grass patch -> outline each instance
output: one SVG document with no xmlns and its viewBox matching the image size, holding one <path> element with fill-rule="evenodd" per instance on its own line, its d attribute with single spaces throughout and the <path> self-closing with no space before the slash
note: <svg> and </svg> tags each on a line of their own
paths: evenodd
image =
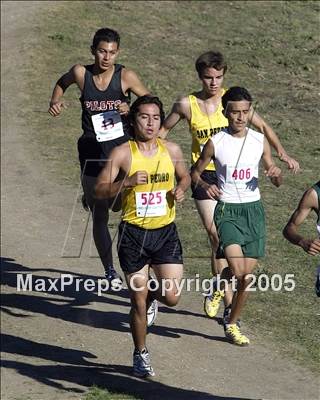
<svg viewBox="0 0 320 400">
<path fill-rule="evenodd" d="M 251 91 L 259 111 L 277 132 L 288 153 L 300 161 L 302 171 L 297 177 L 285 172 L 284 186 L 277 190 L 262 176 L 260 184 L 268 221 L 267 257 L 260 262 L 260 269 L 270 275 L 294 273 L 296 285 L 294 292 L 259 292 L 250 297 L 244 315 L 245 321 L 257 332 L 274 342 L 287 353 L 312 369 L 319 369 L 319 339 L 316 310 L 318 306 L 313 287 L 316 260 L 284 241 L 281 232 L 303 191 L 319 179 L 319 159 L 320 151 L 318 129 L 319 118 L 318 97 L 319 77 L 316 72 L 319 66 L 319 2 L 281 1 L 196 1 L 138 1 L 134 2 L 120 1 L 75 1 L 71 2 L 48 2 L 46 12 L 36 20 L 33 28 L 34 40 L 25 47 L 30 57 L 25 66 L 25 106 L 19 114 L 31 129 L 32 137 L 28 138 L 26 145 L 32 154 L 35 148 L 53 180 L 77 187 L 79 178 L 76 142 L 81 132 L 79 94 L 76 88 L 69 88 L 65 98 L 69 108 L 58 118 L 52 119 L 46 112 L 52 88 L 59 76 L 75 63 L 88 63 L 92 61 L 89 49 L 95 30 L 106 25 L 119 31 L 122 38 L 119 61 L 135 70 L 153 93 L 160 95 L 168 112 L 177 96 L 198 89 L 199 85 L 194 67 L 194 61 L 202 52 L 211 49 L 220 49 L 228 59 L 229 68 L 224 86 L 243 85 Z M 183 244 L 188 274 L 199 273 L 202 278 L 210 275 L 210 247 L 192 200 L 188 198 L 178 210 L 177 223 Z M 181 145 L 187 160 L 189 160 L 190 137 L 186 123 L 180 123 L 171 134 L 171 138 Z M 310 217 L 304 228 L 312 237 L 316 235 L 314 219 Z"/>
<path fill-rule="evenodd" d="M 131 394 L 129 395 L 122 393 L 111 392 L 107 390 L 98 388 L 99 387 L 92 387 L 86 395 L 84 399 L 85 400 L 139 400 L 140 398 L 132 396 Z"/>
</svg>

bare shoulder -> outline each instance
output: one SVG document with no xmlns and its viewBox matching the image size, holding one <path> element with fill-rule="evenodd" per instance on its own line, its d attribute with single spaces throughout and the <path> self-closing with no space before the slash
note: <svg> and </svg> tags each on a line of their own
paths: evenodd
<svg viewBox="0 0 320 400">
<path fill-rule="evenodd" d="M 179 96 L 175 101 L 173 105 L 171 113 L 175 113 L 179 115 L 181 119 L 185 119 L 190 120 L 190 106 L 189 97 L 187 96 Z"/>
<path fill-rule="evenodd" d="M 189 111 L 190 109 L 190 105 L 189 96 L 179 96 L 176 101 L 179 105 L 182 111 Z"/>
<path fill-rule="evenodd" d="M 104 176 L 109 176 L 110 178 L 110 171 L 116 170 L 120 170 L 125 172 L 125 173 L 129 171 L 131 163 L 131 156 L 130 147 L 128 142 L 127 142 L 115 147 L 110 153 L 108 159 L 109 160 L 105 163 L 104 172 Z"/>
<path fill-rule="evenodd" d="M 129 68 L 126 68 L 126 67 L 122 69 L 122 78 L 126 83 L 130 84 L 130 83 L 135 81 L 135 80 L 139 79 L 137 74 L 136 73 L 136 72 Z"/>
<path fill-rule="evenodd" d="M 294 221 L 295 219 L 306 212 L 308 213 L 312 210 L 314 210 L 317 214 L 319 209 L 317 193 L 316 192 L 311 186 L 310 188 L 309 188 L 305 191 L 300 200 L 298 205 L 293 214 L 291 219 Z"/>
<path fill-rule="evenodd" d="M 181 104 L 188 105 L 189 105 L 189 96 L 187 95 L 182 95 L 177 97 L 177 102 L 178 100 Z"/>
<path fill-rule="evenodd" d="M 83 76 L 85 72 L 85 68 L 84 65 L 80 64 L 77 64 L 73 65 L 71 69 L 73 72 L 75 76 Z"/>
<path fill-rule="evenodd" d="M 300 204 L 302 207 L 306 207 L 314 209 L 316 211 L 318 211 L 319 207 L 318 202 L 318 196 L 316 190 L 312 187 L 311 187 L 305 191 L 301 200 Z"/>
<path fill-rule="evenodd" d="M 125 92 L 126 94 L 129 89 L 131 91 L 138 97 L 145 95 L 149 93 L 149 90 L 145 87 L 143 83 L 138 76 L 133 70 L 127 68 L 123 68 L 121 74 L 121 83 L 124 94 Z"/>
<path fill-rule="evenodd" d="M 129 142 L 125 142 L 125 143 L 115 147 L 110 154 L 111 158 L 116 158 L 120 159 L 128 157 L 128 155 L 130 152 L 130 147 Z"/>
<path fill-rule="evenodd" d="M 124 67 L 122 69 L 123 76 L 126 77 L 134 76 L 138 75 L 130 68 Z"/>
<path fill-rule="evenodd" d="M 84 80 L 85 72 L 85 68 L 83 65 L 79 64 L 75 64 L 70 70 L 73 75 L 74 79 L 74 81 L 78 84 L 80 88 L 82 88 Z"/>
</svg>

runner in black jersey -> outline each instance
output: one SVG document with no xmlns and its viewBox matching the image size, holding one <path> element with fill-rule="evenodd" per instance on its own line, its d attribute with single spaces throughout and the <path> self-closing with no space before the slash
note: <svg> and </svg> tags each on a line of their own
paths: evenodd
<svg viewBox="0 0 320 400">
<path fill-rule="evenodd" d="M 92 213 L 93 223 L 93 237 L 108 280 L 112 281 L 121 279 L 113 268 L 112 245 L 110 234 L 107 225 L 109 216 L 108 211 L 112 201 L 95 199 L 93 192 L 97 177 L 102 169 L 112 149 L 128 140 L 129 136 L 129 125 L 127 121 L 131 91 L 138 97 L 149 93 L 138 77 L 135 72 L 115 62 L 119 53 L 120 35 L 115 31 L 108 28 L 101 28 L 94 35 L 91 51 L 95 59 L 94 64 L 88 65 L 75 65 L 57 81 L 53 91 L 48 112 L 53 116 L 59 116 L 64 106 L 62 97 L 67 88 L 74 83 L 78 86 L 81 92 L 80 100 L 82 108 L 82 127 L 83 133 L 78 141 L 78 149 L 85 203 L 89 206 Z"/>
</svg>

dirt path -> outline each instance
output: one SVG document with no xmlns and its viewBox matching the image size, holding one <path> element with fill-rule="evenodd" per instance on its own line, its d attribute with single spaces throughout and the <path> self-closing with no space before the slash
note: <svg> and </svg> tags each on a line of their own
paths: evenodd
<svg viewBox="0 0 320 400">
<path fill-rule="evenodd" d="M 319 399 L 318 379 L 308 371 L 281 357 L 275 352 L 261 345 L 261 338 L 253 338 L 253 345 L 244 349 L 230 345 L 224 340 L 222 328 L 202 315 L 201 294 L 185 294 L 179 306 L 173 310 L 163 307 L 157 323 L 148 334 L 148 344 L 157 375 L 152 383 L 133 378 L 130 374 L 132 345 L 128 322 L 129 304 L 126 291 L 99 296 L 94 292 L 77 292 L 74 285 L 63 292 L 48 291 L 49 278 L 59 277 L 61 273 L 70 273 L 82 278 L 98 278 L 102 270 L 98 259 L 88 257 L 88 241 L 86 241 L 84 255 L 79 258 L 61 258 L 61 250 L 76 193 L 68 187 L 52 184 L 39 160 L 25 151 L 23 136 L 26 128 L 16 117 L 16 107 L 23 107 L 24 94 L 19 91 L 20 81 L 13 74 L 13 67 L 19 71 L 24 41 L 28 40 L 28 29 L 39 7 L 47 7 L 50 2 L 18 2 L 4 1 L 1 6 L 2 18 L 2 219 L 2 359 L 1 400 L 83 399 L 86 389 L 94 384 L 108 389 L 133 391 L 146 399 Z M 47 291 L 18 292 L 16 286 L 18 272 L 33 274 L 33 279 L 42 278 L 46 280 Z M 87 215 L 78 207 L 75 214 L 74 231 L 82 231 Z"/>
</svg>

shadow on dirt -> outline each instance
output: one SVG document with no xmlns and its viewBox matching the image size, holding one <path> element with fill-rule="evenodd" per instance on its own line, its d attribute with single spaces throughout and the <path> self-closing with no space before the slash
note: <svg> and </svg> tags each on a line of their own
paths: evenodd
<svg viewBox="0 0 320 400">
<path fill-rule="evenodd" d="M 212 394 L 173 387 L 155 381 L 139 379 L 132 377 L 131 367 L 123 365 L 107 364 L 102 364 L 95 362 L 97 356 L 86 351 L 43 343 L 3 333 L 1 337 L 1 343 L 2 353 L 19 356 L 19 360 L 6 360 L 2 357 L 2 367 L 15 370 L 19 374 L 60 390 L 72 393 L 85 393 L 86 389 L 95 386 L 111 391 L 132 394 L 143 399 L 206 399 L 229 400 L 237 398 L 213 396 Z M 34 269 L 15 263 L 13 259 L 1 258 L 1 283 L 16 290 L 14 291 L 6 289 L 2 293 L 1 310 L 12 317 L 17 318 L 33 318 L 33 314 L 41 314 L 45 316 L 79 324 L 83 324 L 96 328 L 102 328 L 117 332 L 130 332 L 128 314 L 130 306 L 126 289 L 119 292 L 108 292 L 99 297 L 96 293 L 83 290 L 78 291 L 72 286 L 67 286 L 63 291 L 58 288 L 49 292 L 43 291 L 17 291 L 17 274 L 32 274 L 32 281 L 42 280 L 46 289 L 51 285 L 50 279 L 56 278 L 58 274 L 69 273 L 56 269 Z M 207 339 L 224 341 L 225 338 L 207 335 L 191 330 L 161 326 L 153 326 L 149 332 L 153 334 L 179 338 L 185 335 L 194 335 Z M 115 308 L 124 307 L 123 311 L 106 312 L 95 310 L 91 308 L 79 308 L 79 306 L 88 306 L 96 302 L 113 304 Z M 95 276 L 77 274 L 80 278 L 98 280 Z M 21 357 L 31 358 L 34 362 L 20 362 Z M 162 307 L 162 312 L 172 312 L 168 307 Z M 52 278 L 48 277 L 48 273 L 52 273 Z M 40 364 L 47 361 L 51 364 Z M 182 309 L 182 313 L 189 312 Z"/>
<path fill-rule="evenodd" d="M 130 303 L 127 288 L 120 291 L 108 291 L 99 296 L 97 292 L 85 290 L 82 286 L 70 285 L 66 286 L 61 291 L 61 281 L 58 274 L 70 274 L 70 272 L 57 269 L 34 269 L 15 263 L 13 259 L 1 258 L 1 283 L 15 289 L 14 292 L 2 293 L 1 310 L 12 316 L 23 318 L 32 318 L 31 312 L 66 321 L 98 328 L 121 332 L 130 332 L 129 325 L 129 315 Z M 210 340 L 227 341 L 224 337 L 213 336 L 192 330 L 161 325 L 155 325 L 148 330 L 151 333 L 172 338 L 179 338 L 183 335 L 197 336 Z M 116 311 L 102 311 L 82 306 L 89 306 L 99 302 L 114 305 Z M 185 310 L 175 310 L 162 306 L 159 311 L 166 313 L 172 313 L 184 315 L 191 315 L 195 314 Z M 97 276 L 77 274 L 76 278 L 97 282 Z M 24 284 L 20 279 L 20 291 L 18 291 L 18 275 L 24 276 Z M 55 288 L 50 288 L 54 279 L 58 279 Z M 27 285 L 26 275 L 33 275 Z M 52 276 L 47 275 L 52 272 Z"/>
</svg>

